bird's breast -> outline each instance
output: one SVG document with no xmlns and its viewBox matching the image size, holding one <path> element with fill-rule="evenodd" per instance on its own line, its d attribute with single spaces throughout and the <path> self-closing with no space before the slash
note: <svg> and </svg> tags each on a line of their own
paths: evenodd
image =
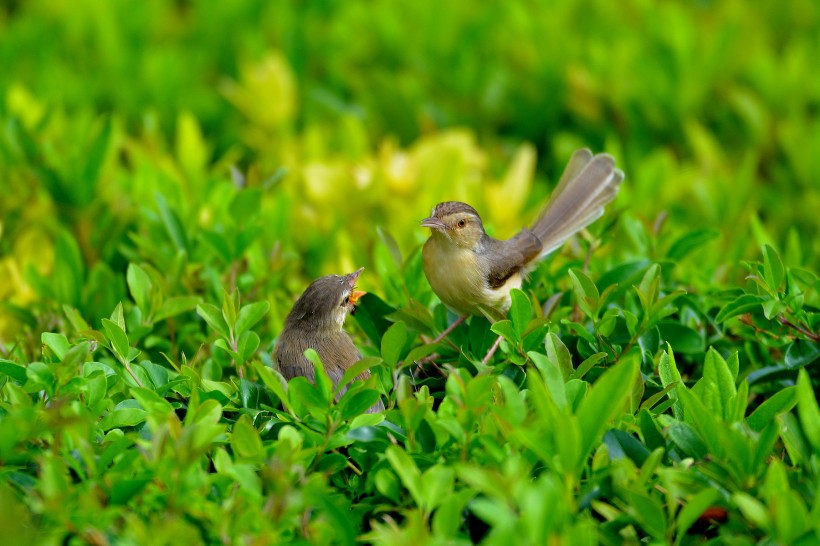
<svg viewBox="0 0 820 546">
<path fill-rule="evenodd" d="M 424 271 L 433 290 L 445 305 L 460 315 L 483 315 L 482 307 L 503 314 L 508 310 L 510 303 L 510 288 L 521 286 L 521 277 L 517 274 L 513 275 L 504 285 L 496 289 L 491 288 L 487 282 L 487 273 L 481 265 L 481 259 L 474 251 L 443 242 L 431 237 L 424 246 L 422 254 Z"/>
</svg>

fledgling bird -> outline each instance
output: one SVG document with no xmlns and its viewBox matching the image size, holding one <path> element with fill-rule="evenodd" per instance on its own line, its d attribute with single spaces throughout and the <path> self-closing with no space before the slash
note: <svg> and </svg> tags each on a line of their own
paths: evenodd
<svg viewBox="0 0 820 546">
<path fill-rule="evenodd" d="M 278 364 L 280 372 L 288 380 L 298 376 L 304 376 L 311 382 L 315 381 L 314 365 L 304 355 L 305 349 L 312 348 L 318 353 L 335 388 L 341 380 L 346 370 L 361 359 L 360 353 L 343 327 L 347 315 L 354 312 L 355 305 L 364 292 L 356 290 L 355 286 L 363 268 L 347 275 L 328 275 L 315 280 L 296 301 L 285 321 L 285 325 L 274 347 L 274 361 Z M 384 404 L 380 401 L 367 411 L 372 413 L 384 410 Z M 354 378 L 358 380 L 366 380 L 371 376 L 368 369 Z"/>
<path fill-rule="evenodd" d="M 525 228 L 509 240 L 498 240 L 487 235 L 478 212 L 469 204 L 453 201 L 440 203 L 433 208 L 431 216 L 421 221 L 421 226 L 431 228 L 431 235 L 423 247 L 423 268 L 431 287 L 445 305 L 462 317 L 438 338 L 440 339 L 467 316 L 484 314 L 494 320 L 500 319 L 508 310 L 511 303 L 510 290 L 521 287 L 524 276 L 545 256 L 558 248 L 570 237 L 603 215 L 605 206 L 615 198 L 625 173 L 615 167 L 615 159 L 607 154 L 594 155 L 586 148 L 574 153 L 543 211 L 530 229 Z"/>
</svg>

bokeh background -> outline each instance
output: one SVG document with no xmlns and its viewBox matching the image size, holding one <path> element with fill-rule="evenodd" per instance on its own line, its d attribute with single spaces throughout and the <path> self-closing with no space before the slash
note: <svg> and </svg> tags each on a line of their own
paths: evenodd
<svg viewBox="0 0 820 546">
<path fill-rule="evenodd" d="M 506 238 L 533 219 L 572 151 L 582 145 L 615 155 L 627 176 L 621 195 L 605 221 L 596 223 L 586 241 L 608 232 L 606 247 L 595 251 L 600 270 L 631 259 L 681 257 L 680 240 L 694 251 L 669 274 L 692 290 L 713 290 L 744 279 L 743 259 L 759 259 L 763 242 L 778 248 L 786 264 L 816 270 L 820 256 L 820 76 L 820 5 L 815 0 L 699 1 L 512 0 L 463 3 L 432 0 L 347 2 L 268 2 L 35 0 L 4 2 L 0 8 L 0 336 L 0 341 L 62 327 L 64 305 L 77 309 L 87 321 L 99 321 L 127 296 L 125 273 L 128 262 L 143 263 L 168 295 L 204 294 L 218 302 L 223 286 L 237 285 L 246 300 L 271 300 L 270 331 L 276 332 L 294 296 L 315 276 L 364 266 L 376 272 L 362 278 L 363 286 L 394 302 L 400 297 L 378 255 L 413 256 L 426 235 L 417 223 L 442 199 L 465 199 L 480 209 L 493 233 Z M 563 253 L 582 257 L 584 248 L 568 248 Z"/>
</svg>

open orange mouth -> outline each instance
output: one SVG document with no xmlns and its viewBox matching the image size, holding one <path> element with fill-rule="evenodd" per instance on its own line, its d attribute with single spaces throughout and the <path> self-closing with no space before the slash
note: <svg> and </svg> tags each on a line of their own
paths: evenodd
<svg viewBox="0 0 820 546">
<path fill-rule="evenodd" d="M 360 298 L 366 294 L 366 292 L 358 290 L 353 290 L 349 296 L 349 300 L 350 304 L 356 304 Z"/>
</svg>

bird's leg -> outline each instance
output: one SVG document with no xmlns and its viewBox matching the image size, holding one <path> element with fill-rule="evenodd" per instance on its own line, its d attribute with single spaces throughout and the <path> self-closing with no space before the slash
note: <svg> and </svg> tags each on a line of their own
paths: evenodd
<svg viewBox="0 0 820 546">
<path fill-rule="evenodd" d="M 502 340 L 502 336 L 498 336 L 497 338 L 491 347 L 488 352 L 482 360 L 482 365 L 487 365 L 496 351 L 499 347 Z"/>
<path fill-rule="evenodd" d="M 431 342 L 433 344 L 438 343 L 449 335 L 455 328 L 465 321 L 466 316 L 461 316 L 456 320 L 449 326 Z"/>
</svg>

